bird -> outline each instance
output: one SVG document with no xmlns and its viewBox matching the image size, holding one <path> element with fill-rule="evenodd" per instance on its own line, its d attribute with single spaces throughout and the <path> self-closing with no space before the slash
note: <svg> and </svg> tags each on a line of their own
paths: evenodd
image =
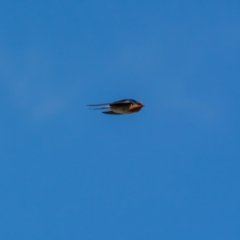
<svg viewBox="0 0 240 240">
<path fill-rule="evenodd" d="M 104 111 L 101 113 L 106 114 L 117 115 L 130 114 L 135 113 L 141 110 L 142 107 L 144 107 L 144 104 L 141 102 L 131 99 L 125 99 L 121 100 L 109 103 L 99 104 L 90 104 L 86 106 L 93 107 L 101 107 L 93 109 L 96 110 L 108 109 L 110 111 Z"/>
</svg>

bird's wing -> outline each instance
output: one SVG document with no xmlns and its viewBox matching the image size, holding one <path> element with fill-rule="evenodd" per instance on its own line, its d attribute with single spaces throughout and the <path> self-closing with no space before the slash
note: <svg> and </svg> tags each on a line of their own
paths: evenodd
<svg viewBox="0 0 240 240">
<path fill-rule="evenodd" d="M 138 102 L 132 99 L 124 99 L 122 100 L 121 100 L 109 103 L 97 104 L 90 104 L 86 106 L 97 106 L 112 105 L 128 105 L 133 103 L 137 103 Z"/>
<path fill-rule="evenodd" d="M 131 99 L 125 99 L 111 103 L 114 104 L 132 104 L 139 103 L 135 100 Z"/>
<path fill-rule="evenodd" d="M 105 106 L 110 104 L 112 103 L 105 103 L 103 104 L 90 104 L 86 106 Z"/>
<path fill-rule="evenodd" d="M 102 107 L 90 108 L 93 110 L 101 110 L 105 109 L 105 110 L 110 108 L 108 106 L 104 106 Z"/>
<path fill-rule="evenodd" d="M 119 115 L 123 115 L 120 113 L 116 113 L 112 111 L 105 111 L 107 112 L 101 112 L 104 114 Z"/>
</svg>

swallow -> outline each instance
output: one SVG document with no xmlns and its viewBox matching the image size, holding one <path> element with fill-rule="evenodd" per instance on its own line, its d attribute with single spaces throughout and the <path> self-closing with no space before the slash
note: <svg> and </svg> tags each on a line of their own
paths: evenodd
<svg viewBox="0 0 240 240">
<path fill-rule="evenodd" d="M 104 111 L 101 113 L 106 114 L 118 115 L 129 114 L 134 113 L 140 111 L 141 109 L 144 105 L 143 103 L 132 99 L 122 99 L 124 100 L 116 101 L 111 103 L 97 104 L 91 104 L 86 106 L 95 107 L 101 107 L 93 109 L 96 110 L 108 109 L 110 111 Z"/>
</svg>

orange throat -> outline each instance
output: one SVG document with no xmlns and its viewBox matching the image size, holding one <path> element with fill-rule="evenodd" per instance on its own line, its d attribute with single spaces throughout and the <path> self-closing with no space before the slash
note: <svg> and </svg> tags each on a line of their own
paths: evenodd
<svg viewBox="0 0 240 240">
<path fill-rule="evenodd" d="M 141 110 L 142 106 L 140 105 L 132 104 L 129 109 L 130 112 L 137 112 Z"/>
</svg>

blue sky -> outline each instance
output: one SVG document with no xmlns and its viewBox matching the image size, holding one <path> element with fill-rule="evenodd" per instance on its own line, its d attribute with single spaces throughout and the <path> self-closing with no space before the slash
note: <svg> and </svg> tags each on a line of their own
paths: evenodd
<svg viewBox="0 0 240 240">
<path fill-rule="evenodd" d="M 240 1 L 234 1 L 68 1 L 10 1 L 1 2 L 0 15 L 0 99 L 1 103 L 0 134 L 0 192 L 0 239 L 13 240 L 94 239 L 115 240 L 150 239 L 154 240 L 187 239 L 225 239 L 238 240 L 240 236 L 240 176 L 239 98 L 240 80 Z M 115 101 L 124 98 L 133 98 L 144 102 L 145 106 L 140 113 L 124 116 L 109 116 L 88 109 L 85 104 Z"/>
</svg>

